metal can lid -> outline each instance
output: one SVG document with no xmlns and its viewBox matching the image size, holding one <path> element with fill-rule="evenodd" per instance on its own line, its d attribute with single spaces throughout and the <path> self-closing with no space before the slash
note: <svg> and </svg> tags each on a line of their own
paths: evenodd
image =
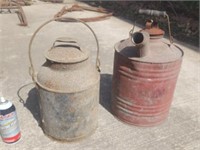
<svg viewBox="0 0 200 150">
<path fill-rule="evenodd" d="M 119 42 L 115 45 L 115 49 L 117 53 L 119 53 L 125 57 L 126 58 L 131 60 L 138 61 L 146 63 L 166 63 L 173 62 L 179 60 L 183 57 L 184 53 L 181 48 L 173 44 L 171 44 L 171 45 L 164 41 L 164 39 L 153 39 L 147 44 L 149 51 L 148 55 L 144 57 L 140 57 L 138 53 L 139 51 L 138 47 L 135 46 L 131 40 L 131 38 L 129 38 Z"/>
<path fill-rule="evenodd" d="M 87 52 L 81 49 L 77 42 L 73 39 L 64 37 L 60 38 L 58 38 L 54 43 L 54 44 L 51 49 L 48 50 L 45 55 L 46 59 L 47 59 L 54 62 L 61 63 L 73 63 L 80 62 L 85 60 L 89 57 Z M 61 42 L 64 44 L 55 45 L 56 42 Z"/>
</svg>

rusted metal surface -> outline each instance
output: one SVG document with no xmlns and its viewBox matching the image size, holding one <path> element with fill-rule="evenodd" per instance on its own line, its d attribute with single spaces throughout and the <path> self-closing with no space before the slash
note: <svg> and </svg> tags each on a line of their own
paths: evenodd
<svg viewBox="0 0 200 150">
<path fill-rule="evenodd" d="M 87 51 L 82 50 L 76 41 L 70 38 L 66 38 L 62 37 L 57 39 L 54 43 L 52 47 L 46 53 L 46 61 L 41 67 L 36 77 L 32 76 L 33 80 L 36 84 L 40 95 L 40 101 L 39 99 L 41 117 L 42 127 L 45 134 L 57 140 L 64 141 L 72 141 L 80 139 L 89 135 L 97 128 L 98 111 L 99 93 L 99 85 L 100 75 L 98 71 L 99 63 L 96 64 L 96 68 L 91 64 Z M 31 40 L 29 47 L 29 57 L 30 55 L 32 42 L 37 32 L 45 25 L 53 20 L 50 20 L 38 28 L 34 34 Z M 99 51 L 98 40 L 97 42 L 97 56 Z M 30 58 L 31 66 L 33 67 L 32 60 Z M 32 67 L 33 75 L 34 75 L 34 68 Z M 69 18 L 63 18 L 66 20 Z M 94 34 L 96 40 L 96 35 Z"/>
<path fill-rule="evenodd" d="M 80 92 L 68 93 L 56 93 L 50 92 L 40 87 L 39 91 L 41 99 L 40 102 L 40 110 L 42 121 L 42 127 L 46 135 L 58 140 L 65 141 L 71 141 L 80 139 L 85 137 L 93 133 L 97 127 L 98 112 L 99 88 L 99 84 L 95 84 L 90 88 Z"/>
<path fill-rule="evenodd" d="M 56 63 L 48 61 L 41 67 L 37 76 L 37 84 L 45 89 L 49 91 L 55 91 L 59 93 L 70 93 L 83 91 L 93 86 L 93 85 L 98 83 L 98 73 L 95 68 L 91 65 L 88 59 L 86 60 L 78 63 L 64 64 Z"/>
<path fill-rule="evenodd" d="M 156 125 L 162 122 L 167 118 L 172 100 L 177 80 L 181 65 L 183 53 L 181 49 L 174 45 L 163 42 L 159 35 L 155 39 L 155 35 L 145 36 L 141 31 L 140 35 L 138 32 L 131 34 L 129 39 L 123 40 L 116 44 L 115 48 L 114 69 L 113 73 L 112 94 L 112 110 L 116 117 L 125 122 L 131 124 L 141 126 L 151 126 Z M 145 51 L 149 51 L 148 53 Z"/>
<path fill-rule="evenodd" d="M 181 64 L 181 59 L 173 62 L 167 63 L 149 63 L 141 62 L 129 59 L 120 54 L 119 52 L 115 51 L 115 57 L 113 78 L 112 101 L 112 109 L 115 115 L 121 120 L 130 124 L 141 126 L 149 126 L 158 124 L 166 119 L 168 114 L 174 91 L 177 79 Z"/>
<path fill-rule="evenodd" d="M 21 6 L 20 6 L 16 12 L 20 21 L 20 25 L 23 26 L 27 26 L 28 24 L 25 14 Z"/>
<path fill-rule="evenodd" d="M 42 126 L 45 133 L 50 136 L 56 139 L 60 140 L 64 140 L 71 141 L 82 138 L 92 133 L 96 129 L 97 125 L 97 116 L 99 88 L 99 74 L 95 68 L 91 65 L 87 57 L 81 55 L 81 50 L 77 50 L 70 44 L 57 45 L 59 48 L 52 47 L 49 51 L 48 55 L 49 57 L 51 52 L 55 55 L 55 51 L 59 51 L 62 46 L 62 54 L 58 56 L 60 57 L 51 55 L 51 60 L 47 60 L 47 62 L 41 67 L 39 72 L 37 76 L 37 84 L 39 88 L 40 98 L 40 105 L 42 122 Z M 56 58 L 60 59 L 62 60 L 55 61 Z M 78 53 L 73 53 L 73 51 L 78 51 Z M 65 59 L 61 59 L 62 56 Z"/>
<path fill-rule="evenodd" d="M 84 10 L 97 12 L 101 13 L 105 13 L 103 15 L 94 17 L 84 18 L 78 18 L 81 20 L 87 22 L 101 21 L 102 20 L 107 19 L 111 16 L 112 16 L 113 13 L 103 8 L 90 7 L 86 6 L 81 6 L 77 4 L 73 5 L 72 7 L 68 8 L 65 7 L 65 6 L 57 13 L 56 13 L 54 17 L 56 17 L 54 18 L 60 17 L 66 14 L 67 13 L 74 11 L 82 11 Z"/>
<path fill-rule="evenodd" d="M 46 59 L 47 59 L 54 62 L 65 63 L 75 63 L 83 61 L 89 58 L 88 53 L 88 52 L 84 50 L 81 49 L 76 40 L 70 38 L 62 37 L 56 40 L 50 50 L 47 51 L 45 55 Z M 59 45 L 56 43 L 60 43 Z"/>
<path fill-rule="evenodd" d="M 0 2 L 0 6 L 1 12 L 3 9 L 7 9 L 10 13 L 12 8 L 13 9 L 17 11 L 16 12 L 20 21 L 20 24 L 19 25 L 23 26 L 27 26 L 28 24 L 25 14 L 21 6 L 22 5 L 24 4 L 20 2 L 19 2 L 16 0 L 1 0 Z"/>
<path fill-rule="evenodd" d="M 149 19 L 146 23 L 145 29 L 144 30 L 150 34 L 148 35 L 155 36 L 163 36 L 165 32 L 161 29 L 158 27 L 158 23 L 154 21 L 150 20 Z"/>
</svg>

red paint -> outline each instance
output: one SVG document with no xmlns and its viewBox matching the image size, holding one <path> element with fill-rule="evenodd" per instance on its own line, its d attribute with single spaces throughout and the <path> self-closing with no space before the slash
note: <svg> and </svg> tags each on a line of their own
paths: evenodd
<svg viewBox="0 0 200 150">
<path fill-rule="evenodd" d="M 13 143 L 19 140 L 21 136 L 21 133 L 18 133 L 18 134 L 12 137 L 7 138 L 3 138 L 3 141 L 7 143 Z"/>
<path fill-rule="evenodd" d="M 182 58 L 178 59 L 172 62 L 158 63 L 142 62 L 134 60 L 124 56 L 119 52 L 115 50 L 114 69 L 113 77 L 112 100 L 112 110 L 116 117 L 125 122 L 131 124 L 141 126 L 152 126 L 158 124 L 162 122 L 167 118 L 173 97 L 175 87 L 181 64 Z"/>
</svg>

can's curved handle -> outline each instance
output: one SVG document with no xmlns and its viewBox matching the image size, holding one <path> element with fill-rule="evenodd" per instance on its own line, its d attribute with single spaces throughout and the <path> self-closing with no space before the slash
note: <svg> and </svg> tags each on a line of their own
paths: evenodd
<svg viewBox="0 0 200 150">
<path fill-rule="evenodd" d="M 166 16 L 168 24 L 168 28 L 169 36 L 170 44 L 173 44 L 173 38 L 171 32 L 170 22 L 168 14 L 167 15 L 166 11 L 151 10 L 149 9 L 139 9 L 138 13 L 141 14 L 149 15 L 159 17 L 164 17 L 165 18 Z"/>
<path fill-rule="evenodd" d="M 166 11 L 150 10 L 151 9 L 139 9 L 139 14 L 143 14 L 148 15 L 160 17 L 160 16 L 165 17 L 167 15 L 166 12 Z"/>
<path fill-rule="evenodd" d="M 33 41 L 38 32 L 46 25 L 54 21 L 63 22 L 79 22 L 85 25 L 92 33 L 95 39 L 97 46 L 97 50 L 96 63 L 96 67 L 99 72 L 100 72 L 100 66 L 99 51 L 100 53 L 99 48 L 99 43 L 97 37 L 95 33 L 90 26 L 83 21 L 79 19 L 66 17 L 61 17 L 57 18 L 54 18 L 47 21 L 40 26 L 38 28 L 34 33 L 31 38 L 31 39 L 29 43 L 29 50 L 28 52 L 30 64 L 29 73 L 31 75 L 33 82 L 36 82 L 35 77 L 35 71 L 32 59 L 31 50 Z"/>
<path fill-rule="evenodd" d="M 54 41 L 54 42 L 52 46 L 52 48 L 55 47 L 57 42 L 65 43 L 73 46 L 79 49 L 80 51 L 81 49 L 79 45 L 76 40 L 68 37 L 60 37 L 58 38 Z"/>
</svg>

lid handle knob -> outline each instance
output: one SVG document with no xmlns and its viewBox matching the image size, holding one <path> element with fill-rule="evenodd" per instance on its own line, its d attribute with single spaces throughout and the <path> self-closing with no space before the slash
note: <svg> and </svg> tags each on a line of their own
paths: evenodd
<svg viewBox="0 0 200 150">
<path fill-rule="evenodd" d="M 76 40 L 68 37 L 60 37 L 56 39 L 53 44 L 52 47 L 53 49 L 55 47 L 57 42 L 60 42 L 68 44 L 73 46 L 79 49 L 80 51 L 81 49 L 79 45 Z"/>
</svg>

